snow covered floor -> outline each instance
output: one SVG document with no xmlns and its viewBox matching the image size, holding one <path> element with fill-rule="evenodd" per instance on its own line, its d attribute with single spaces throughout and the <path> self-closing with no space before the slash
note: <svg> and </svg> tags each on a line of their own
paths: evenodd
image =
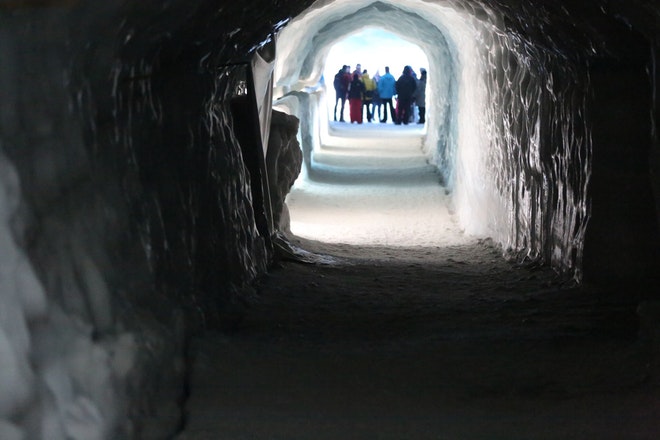
<svg viewBox="0 0 660 440">
<path fill-rule="evenodd" d="M 322 153 L 312 180 L 299 183 L 289 200 L 295 234 L 315 237 L 313 241 L 294 237 L 291 244 L 316 254 L 334 257 L 332 263 L 305 264 L 284 260 L 258 283 L 256 292 L 233 331 L 227 334 L 209 332 L 192 343 L 191 396 L 186 403 L 187 425 L 176 440 L 237 439 L 549 439 L 657 439 L 660 428 L 659 388 L 652 353 L 637 337 L 639 326 L 635 312 L 641 292 L 562 286 L 551 269 L 508 263 L 491 241 L 465 238 L 454 224 L 447 197 L 419 149 L 419 132 L 388 147 L 367 138 L 351 138 L 358 147 L 336 145 L 350 138 L 340 139 Z M 391 159 L 398 156 L 408 158 L 397 167 Z"/>
<path fill-rule="evenodd" d="M 635 292 L 605 292 L 583 287 L 565 289 L 555 284 L 553 271 L 508 264 L 488 242 L 441 248 L 397 248 L 349 246 L 303 241 L 295 243 L 312 252 L 340 256 L 337 264 L 306 264 L 284 261 L 259 282 L 257 295 L 246 309 L 242 321 L 231 334 L 209 333 L 194 341 L 190 398 L 187 403 L 187 427 L 177 440 L 237 439 L 285 439 L 316 440 L 357 439 L 469 439 L 627 439 L 656 440 L 660 431 L 660 390 L 648 347 L 638 341 Z"/>
<path fill-rule="evenodd" d="M 331 123 L 328 137 L 323 138 L 324 146 L 313 154 L 311 178 L 298 181 L 287 198 L 291 219 L 291 230 L 296 236 L 326 242 L 359 245 L 378 245 L 394 247 L 409 246 L 446 246 L 469 243 L 472 239 L 464 235 L 457 225 L 451 212 L 451 200 L 441 185 L 434 166 L 428 163 L 422 151 L 422 138 L 425 132 L 424 127 L 416 124 L 405 126 L 375 123 L 353 124 Z"/>
</svg>

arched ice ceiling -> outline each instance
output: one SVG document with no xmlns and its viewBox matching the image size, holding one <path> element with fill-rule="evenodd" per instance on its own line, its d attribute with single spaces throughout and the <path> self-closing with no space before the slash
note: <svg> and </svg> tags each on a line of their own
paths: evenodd
<svg viewBox="0 0 660 440">
<path fill-rule="evenodd" d="M 417 45 L 426 53 L 429 60 L 429 68 L 439 74 L 441 65 L 452 65 L 459 60 L 463 43 L 476 40 L 476 18 L 479 11 L 466 12 L 448 2 L 427 2 L 416 0 L 389 1 L 385 0 L 338 0 L 318 2 L 290 23 L 281 33 L 278 38 L 278 63 L 275 69 L 275 80 L 277 86 L 295 90 L 317 83 L 321 75 L 323 63 L 332 44 L 345 37 L 368 26 L 379 27 L 398 35 Z M 447 63 L 453 59 L 454 63 Z"/>
<path fill-rule="evenodd" d="M 329 51 L 334 43 L 366 27 L 379 27 L 397 35 L 420 47 L 425 53 L 429 62 L 429 96 L 436 97 L 429 105 L 428 118 L 430 127 L 425 146 L 432 161 L 456 143 L 459 83 L 473 83 L 472 79 L 480 77 L 479 67 L 472 61 L 480 58 L 476 52 L 484 28 L 492 32 L 494 20 L 483 20 L 490 15 L 482 7 L 465 8 L 463 2 L 442 1 L 432 2 L 417 0 L 337 0 L 332 1 L 318 1 L 286 26 L 277 37 L 278 58 L 275 70 L 275 97 L 289 91 L 301 90 L 318 83 Z M 466 95 L 465 99 L 477 102 L 477 98 Z M 474 93 L 476 89 L 471 89 L 467 93 Z"/>
<path fill-rule="evenodd" d="M 487 149 L 488 142 L 480 142 L 483 136 L 478 129 L 459 131 L 460 124 L 474 124 L 484 113 L 481 108 L 486 100 L 483 87 L 476 85 L 483 81 L 483 58 L 479 52 L 484 46 L 484 35 L 494 35 L 497 25 L 496 14 L 479 6 L 467 6 L 469 1 L 449 0 L 426 1 L 420 0 L 319 0 L 297 17 L 280 32 L 277 39 L 278 56 L 274 74 L 276 98 L 290 91 L 299 91 L 318 83 L 327 54 L 334 43 L 366 27 L 379 27 L 418 45 L 425 53 L 429 62 L 429 77 L 428 94 L 434 98 L 428 104 L 425 149 L 431 161 L 437 164 L 446 182 L 453 184 L 457 150 L 467 152 Z M 478 175 L 486 154 L 479 152 L 468 157 L 470 172 Z M 460 84 L 471 84 L 461 88 Z"/>
<path fill-rule="evenodd" d="M 590 152 L 589 130 L 581 116 L 586 105 L 584 55 L 594 53 L 597 30 L 587 25 L 603 15 L 597 4 L 568 1 L 575 10 L 583 5 L 586 10 L 574 17 L 562 2 L 495 0 L 319 0 L 288 24 L 277 37 L 278 58 L 274 74 L 276 98 L 290 91 L 305 91 L 318 83 L 325 58 L 333 43 L 366 27 L 380 27 L 418 45 L 425 53 L 429 62 L 429 94 L 433 97 L 427 103 L 427 133 L 425 148 L 431 162 L 436 164 L 452 194 L 460 224 L 470 234 L 491 237 L 505 248 L 551 259 L 564 269 L 574 269 L 573 256 L 583 244 L 582 228 L 572 228 L 574 224 L 584 225 Z M 301 126 L 313 127 L 311 106 L 305 103 Z M 560 166 L 542 162 L 541 157 L 561 162 Z M 563 225 L 561 234 L 554 232 L 556 225 Z M 561 194 L 571 193 L 570 200 L 564 201 Z M 547 200 L 558 200 L 556 206 L 549 206 Z M 313 102 L 311 98 L 301 98 L 301 102 Z M 314 137 L 311 131 L 303 139 Z"/>
</svg>

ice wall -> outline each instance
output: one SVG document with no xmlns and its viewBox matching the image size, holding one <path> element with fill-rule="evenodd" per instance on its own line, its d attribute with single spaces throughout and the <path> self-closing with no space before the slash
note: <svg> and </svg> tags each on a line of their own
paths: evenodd
<svg viewBox="0 0 660 440">
<path fill-rule="evenodd" d="M 0 12 L 0 50 L 3 61 L 0 71 L 0 148 L 2 153 L 2 193 L 10 203 L 3 203 L 1 312 L 9 346 L 2 349 L 3 374 L 0 379 L 4 409 L 0 415 L 0 439 L 92 439 L 127 438 L 145 431 L 159 437 L 175 430 L 181 419 L 179 404 L 184 392 L 184 330 L 183 313 L 168 296 L 158 296 L 143 252 L 130 225 L 130 216 L 115 167 L 120 156 L 110 163 L 98 159 L 97 153 L 104 148 L 101 142 L 85 143 L 83 119 L 109 130 L 110 120 L 96 117 L 112 113 L 99 102 L 89 114 L 80 113 L 75 98 L 88 98 L 93 74 L 76 83 L 85 74 L 73 69 L 87 40 L 68 39 L 71 29 L 85 36 L 86 19 L 97 19 L 83 10 L 21 9 Z M 21 368 L 19 377 L 3 375 L 15 366 Z M 89 69 L 101 69 L 104 61 L 96 57 Z"/>
<path fill-rule="evenodd" d="M 288 90 L 301 90 L 318 81 L 325 55 L 331 44 L 349 33 L 367 26 L 378 26 L 419 44 L 429 58 L 429 95 L 438 99 L 429 99 L 426 147 L 431 161 L 437 165 L 447 188 L 453 192 L 453 202 L 461 224 L 468 234 L 493 237 L 508 252 L 522 258 L 549 262 L 560 272 L 580 279 L 581 258 L 588 215 L 587 191 L 590 169 L 591 144 L 588 125 L 585 119 L 588 77 L 584 55 L 593 50 L 589 40 L 577 41 L 569 35 L 558 45 L 551 35 L 542 35 L 520 27 L 512 18 L 524 15 L 526 23 L 544 24 L 542 11 L 512 11 L 503 6 L 485 2 L 451 1 L 362 1 L 318 1 L 283 30 L 278 40 L 281 57 L 276 70 L 276 83 L 282 93 Z"/>
<path fill-rule="evenodd" d="M 228 6 L 206 1 L 142 2 L 14 2 L 0 5 L 0 306 L 0 439 L 79 439 L 170 438 L 181 425 L 186 388 L 186 344 L 191 334 L 205 326 L 230 327 L 240 320 L 240 310 L 251 294 L 251 282 L 265 270 L 270 256 L 265 237 L 257 230 L 253 190 L 244 154 L 251 145 L 240 145 L 231 102 L 245 90 L 250 55 L 305 2 L 250 1 Z"/>
<path fill-rule="evenodd" d="M 289 219 L 285 199 L 291 188 L 301 172 L 303 156 L 297 137 L 299 129 L 299 119 L 291 115 L 282 112 L 272 111 L 272 123 L 266 160 L 268 171 L 269 186 L 271 193 L 271 201 L 275 225 L 278 231 L 289 231 Z"/>
<path fill-rule="evenodd" d="M 240 320 L 240 311 L 250 294 L 250 282 L 268 265 L 269 249 L 257 227 L 250 179 L 230 101 L 244 89 L 248 56 L 312 2 L 303 0 L 220 2 L 201 0 L 147 1 L 4 1 L 0 6 L 0 405 L 0 439 L 77 439 L 168 438 L 181 422 L 181 404 L 185 396 L 185 341 L 200 325 L 213 323 L 227 327 Z M 623 259 L 634 269 L 641 255 L 656 274 L 649 233 L 658 221 L 648 215 L 648 149 L 651 137 L 649 110 L 652 94 L 644 64 L 650 47 L 657 53 L 658 7 L 647 2 L 517 1 L 401 1 L 393 2 L 323 1 L 286 27 L 301 38 L 287 42 L 283 31 L 277 56 L 294 70 L 280 77 L 294 79 L 277 89 L 294 91 L 279 102 L 300 116 L 302 151 L 318 140 L 318 88 L 304 89 L 316 82 L 324 43 L 339 37 L 341 14 L 352 15 L 352 27 L 360 17 L 388 26 L 396 18 L 410 35 L 419 26 L 429 58 L 452 66 L 445 71 L 436 65 L 430 73 L 434 84 L 452 89 L 451 98 L 433 105 L 434 127 L 427 140 L 429 156 L 439 164 L 469 220 L 522 254 L 577 265 L 581 245 L 583 196 L 591 157 L 585 143 L 591 129 L 598 195 L 594 200 L 592 260 L 598 266 L 607 255 L 612 269 Z M 597 97 L 582 114 L 584 87 Z M 603 58 L 595 71 L 587 55 L 594 53 Z M 585 125 L 588 115 L 599 109 L 597 123 Z M 638 253 L 641 239 L 649 244 L 647 253 Z M 464 132 L 460 127 L 476 125 L 482 129 Z M 632 28 L 644 33 L 627 40 Z M 378 13 L 384 10 L 393 19 L 384 21 Z M 620 58 L 639 45 L 632 58 Z M 371 15 L 356 15 L 364 7 Z"/>
<path fill-rule="evenodd" d="M 0 154 L 0 248 L 3 252 L 0 256 L 0 301 L 3 305 L 0 309 L 0 380 L 3 390 L 0 396 L 0 438 L 17 439 L 22 437 L 21 429 L 12 423 L 11 419 L 25 411 L 36 391 L 35 370 L 32 365 L 30 357 L 33 347 L 33 326 L 46 315 L 46 301 L 43 289 L 37 279 L 27 258 L 14 239 L 13 229 L 20 204 L 20 188 L 17 174 L 4 155 Z"/>
<path fill-rule="evenodd" d="M 576 41 L 564 40 L 565 47 L 546 45 L 547 41 L 537 40 L 514 29 L 504 29 L 502 18 L 495 27 L 483 27 L 479 35 L 477 57 L 481 64 L 481 79 L 470 78 L 476 84 L 482 84 L 484 105 L 476 119 L 483 130 L 479 143 L 488 145 L 480 159 L 485 161 L 484 174 L 489 176 L 486 186 L 497 192 L 492 198 L 504 198 L 504 209 L 497 220 L 506 234 L 498 238 L 504 247 L 525 259 L 547 261 L 560 272 L 574 276 L 579 281 L 582 277 L 582 256 L 589 213 L 588 188 L 592 163 L 592 144 L 587 114 L 589 81 L 586 56 L 591 49 L 591 45 L 575 50 Z M 469 202 L 462 204 L 462 217 L 475 221 L 470 212 L 473 208 Z M 460 166 L 470 167 L 470 160 L 459 160 Z M 468 179 L 474 178 L 475 174 L 465 170 L 463 174 Z M 464 126 L 458 129 L 462 133 L 470 130 Z M 460 156 L 462 147 L 459 141 L 457 148 Z M 484 203 L 493 212 L 492 203 Z"/>
</svg>

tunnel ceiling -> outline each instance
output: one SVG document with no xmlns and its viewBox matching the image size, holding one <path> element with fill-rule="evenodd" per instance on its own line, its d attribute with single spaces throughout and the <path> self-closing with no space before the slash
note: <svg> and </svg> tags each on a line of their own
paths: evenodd
<svg viewBox="0 0 660 440">
<path fill-rule="evenodd" d="M 446 37 L 446 30 L 421 15 L 413 9 L 406 7 L 399 2 L 395 4 L 379 1 L 348 4 L 344 3 L 328 9 L 326 13 L 311 19 L 303 18 L 299 22 L 295 22 L 283 32 L 283 37 L 278 40 L 281 44 L 281 50 L 290 55 L 282 60 L 275 74 L 279 81 L 290 86 L 297 81 L 307 84 L 313 84 L 317 82 L 324 67 L 325 58 L 334 43 L 363 28 L 367 25 L 382 28 L 399 36 L 418 46 L 426 53 L 441 52 L 436 58 L 447 59 L 455 48 L 451 47 Z M 312 38 L 302 39 L 302 34 L 312 35 Z M 289 62 L 288 59 L 303 60 L 298 62 Z"/>
<path fill-rule="evenodd" d="M 300 88 L 315 83 L 319 79 L 325 58 L 332 44 L 353 32 L 368 26 L 376 26 L 397 34 L 420 46 L 427 53 L 431 50 L 455 50 L 452 40 L 477 37 L 465 29 L 477 22 L 490 27 L 492 31 L 516 35 L 520 45 L 530 45 L 569 59 L 590 59 L 604 57 L 640 57 L 634 50 L 640 50 L 619 35 L 619 29 L 632 27 L 654 39 L 660 22 L 660 7 L 643 0 L 624 2 L 600 0 L 585 1 L 507 0 L 444 0 L 430 1 L 408 0 L 401 1 L 375 0 L 319 0 L 302 12 L 286 26 L 282 35 L 293 34 L 293 38 L 282 38 L 281 51 L 287 55 L 276 69 L 276 79 L 280 84 Z M 293 84 L 300 80 L 298 87 Z"/>
<path fill-rule="evenodd" d="M 618 53 L 625 53 L 625 43 L 607 37 L 614 26 L 631 26 L 655 39 L 660 27 L 660 6 L 649 0 L 562 0 L 472 0 L 404 1 L 394 2 L 366 0 L 357 1 L 335 0 L 323 0 L 315 2 L 308 0 L 251 1 L 232 3 L 198 0 L 192 1 L 155 2 L 124 5 L 121 15 L 125 18 L 119 31 L 123 50 L 146 55 L 171 45 L 169 52 L 158 54 L 173 60 L 188 53 L 212 54 L 206 61 L 210 64 L 244 57 L 274 32 L 303 17 L 317 24 L 309 28 L 305 41 L 317 37 L 319 44 L 328 38 L 318 34 L 336 21 L 339 26 L 342 19 L 376 2 L 429 20 L 429 9 L 440 7 L 480 20 L 500 20 L 503 29 L 517 32 L 528 40 L 565 53 L 578 52 L 594 55 L 608 49 Z M 115 24 L 91 19 L 78 32 L 90 35 L 117 34 Z M 81 11 L 92 17 L 99 15 L 88 11 Z M 145 11 L 160 11 L 156 15 Z"/>
</svg>

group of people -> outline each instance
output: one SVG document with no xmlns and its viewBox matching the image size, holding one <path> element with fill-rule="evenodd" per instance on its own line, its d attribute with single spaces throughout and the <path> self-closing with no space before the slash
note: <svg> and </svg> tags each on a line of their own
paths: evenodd
<svg viewBox="0 0 660 440">
<path fill-rule="evenodd" d="M 385 74 L 381 76 L 377 72 L 372 79 L 366 69 L 362 69 L 361 65 L 357 64 L 355 70 L 351 73 L 350 66 L 344 65 L 336 74 L 333 81 L 336 94 L 336 99 L 334 109 L 334 121 L 337 121 L 337 111 L 339 107 L 339 122 L 345 122 L 344 116 L 345 104 L 348 99 L 350 123 L 363 123 L 363 117 L 366 109 L 366 120 L 371 122 L 377 119 L 382 123 L 388 123 L 388 105 L 390 118 L 396 125 L 414 123 L 414 105 L 418 108 L 418 124 L 425 124 L 426 108 L 425 102 L 427 73 L 426 69 L 421 68 L 419 78 L 410 66 L 405 66 L 400 77 L 396 80 L 390 72 L 389 67 L 385 67 Z M 393 106 L 393 98 L 397 102 Z"/>
</svg>

